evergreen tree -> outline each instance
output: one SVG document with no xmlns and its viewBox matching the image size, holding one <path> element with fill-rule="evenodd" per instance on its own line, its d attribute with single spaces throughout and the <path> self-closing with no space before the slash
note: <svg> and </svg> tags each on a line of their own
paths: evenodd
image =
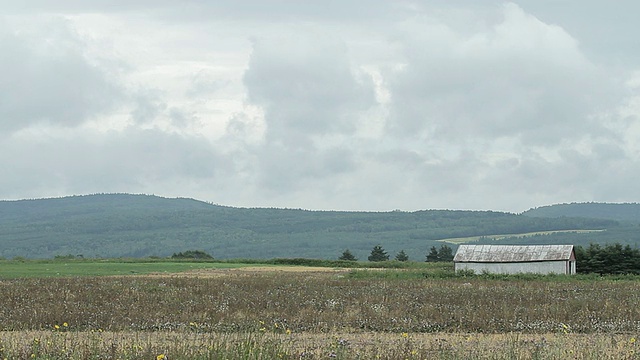
<svg viewBox="0 0 640 360">
<path fill-rule="evenodd" d="M 454 261 L 453 260 L 454 256 L 452 248 L 445 244 L 442 244 L 438 252 L 438 255 L 439 261 L 446 262 Z"/>
<path fill-rule="evenodd" d="M 426 262 L 448 262 L 453 260 L 454 256 L 452 248 L 445 244 L 442 244 L 438 250 L 435 246 L 432 246 L 429 252 L 426 257 Z"/>
<path fill-rule="evenodd" d="M 577 246 L 574 249 L 576 257 L 576 266 L 579 273 L 619 274 L 640 274 L 640 249 L 631 247 L 630 245 L 623 246 L 619 243 L 602 245 L 592 243 L 587 249 Z"/>
<path fill-rule="evenodd" d="M 338 259 L 340 260 L 351 261 L 357 261 L 357 258 L 351 253 L 349 249 L 346 249 Z"/>
<path fill-rule="evenodd" d="M 439 256 L 437 248 L 434 246 L 432 246 L 429 253 L 427 254 L 426 258 L 426 262 L 435 262 L 439 261 Z"/>
<path fill-rule="evenodd" d="M 408 261 L 409 259 L 408 255 L 403 251 L 405 250 L 401 250 L 395 257 L 395 260 L 403 262 Z"/>
<path fill-rule="evenodd" d="M 385 261 L 389 260 L 389 256 L 386 252 L 381 246 L 382 245 L 377 245 L 372 249 L 371 254 L 368 258 L 369 261 L 379 262 L 380 261 Z"/>
</svg>

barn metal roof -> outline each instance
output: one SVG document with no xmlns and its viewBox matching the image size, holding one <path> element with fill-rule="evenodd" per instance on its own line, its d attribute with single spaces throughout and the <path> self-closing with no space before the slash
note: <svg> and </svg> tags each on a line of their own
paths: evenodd
<svg viewBox="0 0 640 360">
<path fill-rule="evenodd" d="M 523 262 L 546 261 L 570 260 L 573 250 L 573 245 L 529 245 L 525 246 L 509 245 L 460 245 L 454 258 L 454 262 Z"/>
</svg>

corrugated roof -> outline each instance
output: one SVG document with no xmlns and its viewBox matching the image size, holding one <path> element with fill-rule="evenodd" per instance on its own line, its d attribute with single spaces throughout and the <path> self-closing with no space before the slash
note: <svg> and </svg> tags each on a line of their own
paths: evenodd
<svg viewBox="0 0 640 360">
<path fill-rule="evenodd" d="M 509 245 L 460 245 L 454 258 L 454 262 L 522 262 L 570 260 L 573 249 L 573 245 L 529 245 L 525 246 Z"/>
</svg>

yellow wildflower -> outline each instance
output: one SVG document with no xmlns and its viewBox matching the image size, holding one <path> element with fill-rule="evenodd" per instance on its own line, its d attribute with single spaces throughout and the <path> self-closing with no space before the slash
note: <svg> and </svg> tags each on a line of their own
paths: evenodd
<svg viewBox="0 0 640 360">
<path fill-rule="evenodd" d="M 165 360 L 166 358 L 167 357 L 163 354 L 159 354 L 156 358 L 156 360 Z"/>
<path fill-rule="evenodd" d="M 70 325 L 66 322 L 64 322 L 63 325 L 63 327 L 67 327 Z"/>
</svg>

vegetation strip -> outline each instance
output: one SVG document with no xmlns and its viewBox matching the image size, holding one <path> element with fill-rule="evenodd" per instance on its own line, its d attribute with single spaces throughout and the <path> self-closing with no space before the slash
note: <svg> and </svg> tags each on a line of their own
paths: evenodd
<svg viewBox="0 0 640 360">
<path fill-rule="evenodd" d="M 46 330 L 67 322 L 69 331 L 178 331 L 194 330 L 190 324 L 196 323 L 198 332 L 250 332 L 258 330 L 260 321 L 296 332 L 328 333 L 338 329 L 355 333 L 377 331 L 397 333 L 475 332 L 490 333 L 505 333 L 509 332 L 540 333 L 563 331 L 565 326 L 573 333 L 637 333 L 640 329 L 640 282 L 633 278 L 583 278 L 576 280 L 568 276 L 546 277 L 441 277 L 427 278 L 418 271 L 402 269 L 377 271 L 353 270 L 346 272 L 273 272 L 227 271 L 222 277 L 161 277 L 143 276 L 55 278 L 29 278 L 0 281 L 3 295 L 0 299 L 0 330 L 11 331 Z"/>
<path fill-rule="evenodd" d="M 488 275 L 460 276 L 444 269 L 451 264 L 433 263 L 406 264 L 404 269 L 345 269 L 337 272 L 330 268 L 313 268 L 308 272 L 279 271 L 280 267 L 257 271 L 253 268 L 231 269 L 217 268 L 201 270 L 215 272 L 217 276 L 183 276 L 178 274 L 84 277 L 22 278 L 0 280 L 3 295 L 0 300 L 0 359 L 225 359 L 319 359 L 323 358 L 440 359 L 558 359 L 562 358 L 601 359 L 634 358 L 637 350 L 636 339 L 640 331 L 640 284 L 637 276 L 549 276 L 533 275 L 511 276 Z"/>
<path fill-rule="evenodd" d="M 210 262 L 189 262 L 167 261 L 147 261 L 138 259 L 134 261 L 112 260 L 76 260 L 64 261 L 60 260 L 50 261 L 0 261 L 0 278 L 10 279 L 15 278 L 48 277 L 91 276 L 104 276 L 146 274 L 158 273 L 172 274 L 200 269 L 211 269 L 234 268 L 248 266 L 247 264 Z"/>
<path fill-rule="evenodd" d="M 635 336 L 606 334 L 584 335 L 561 332 L 534 335 L 513 333 L 502 334 L 450 333 L 419 334 L 413 333 L 364 333 L 356 334 L 333 332 L 325 334 L 256 332 L 228 334 L 223 333 L 169 332 L 115 332 L 93 331 L 86 332 L 50 331 L 22 331 L 18 332 L 0 332 L 0 358 L 5 359 L 137 359 L 177 360 L 218 359 L 324 359 L 328 358 L 347 359 L 519 359 L 555 359 L 572 358 L 602 360 L 635 358 L 639 349 Z"/>
<path fill-rule="evenodd" d="M 396 268 L 416 269 L 428 271 L 452 271 L 451 263 L 401 262 L 397 261 L 383 262 L 364 262 L 312 259 L 274 259 L 262 260 L 250 259 L 189 261 L 185 260 L 150 259 L 69 259 L 59 258 L 52 260 L 0 260 L 0 279 L 48 277 L 108 276 L 176 274 L 201 270 L 209 270 L 234 269 L 260 266 L 266 268 L 298 267 L 304 270 L 310 267 L 323 268 Z"/>
</svg>

